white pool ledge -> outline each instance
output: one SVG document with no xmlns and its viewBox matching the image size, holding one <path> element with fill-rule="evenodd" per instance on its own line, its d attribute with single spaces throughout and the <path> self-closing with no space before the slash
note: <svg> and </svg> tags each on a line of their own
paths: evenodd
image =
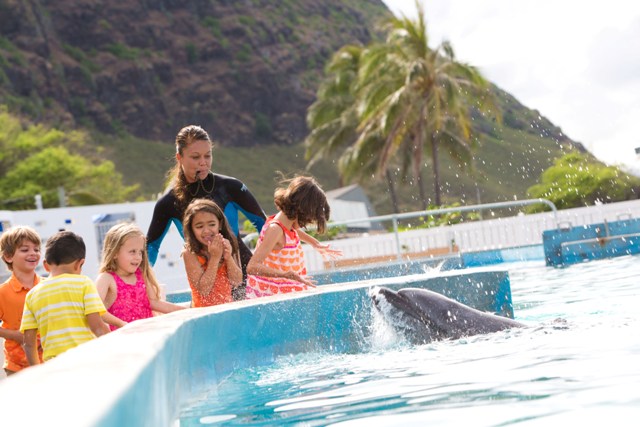
<svg viewBox="0 0 640 427">
<path fill-rule="evenodd" d="M 444 293 L 477 308 L 489 311 L 512 310 L 508 272 L 500 270 L 474 269 L 469 270 L 417 275 L 388 279 L 378 279 L 319 287 L 315 290 L 207 308 L 189 309 L 133 323 L 120 330 L 78 347 L 43 365 L 31 368 L 0 382 L 0 399 L 3 409 L 3 425 L 14 426 L 64 425 L 69 427 L 118 426 L 170 426 L 179 414 L 180 406 L 204 387 L 215 387 L 217 380 L 237 368 L 270 363 L 280 355 L 312 350 L 341 351 L 358 351 L 361 337 L 353 326 L 354 317 L 366 316 L 370 311 L 368 289 L 373 286 L 386 286 L 396 289 L 404 287 L 424 287 Z"/>
</svg>

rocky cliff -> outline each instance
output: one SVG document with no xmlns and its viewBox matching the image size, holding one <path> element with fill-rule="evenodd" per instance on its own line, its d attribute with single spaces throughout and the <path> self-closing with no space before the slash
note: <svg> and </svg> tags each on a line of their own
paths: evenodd
<svg viewBox="0 0 640 427">
<path fill-rule="evenodd" d="M 143 138 L 172 141 L 179 127 L 192 123 L 203 125 L 222 145 L 245 146 L 269 142 L 290 144 L 301 141 L 306 134 L 305 113 L 313 99 L 325 60 L 344 43 L 369 42 L 376 22 L 390 13 L 380 0 L 51 0 L 0 0 L 0 102 L 36 120 L 59 126 L 84 127 L 108 133 L 127 132 Z"/>
</svg>

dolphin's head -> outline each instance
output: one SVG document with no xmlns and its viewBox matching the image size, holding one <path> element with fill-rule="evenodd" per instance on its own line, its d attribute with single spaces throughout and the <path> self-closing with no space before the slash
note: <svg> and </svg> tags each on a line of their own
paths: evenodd
<svg viewBox="0 0 640 427">
<path fill-rule="evenodd" d="M 401 292 L 397 292 L 385 287 L 376 287 L 371 289 L 369 294 L 376 308 L 391 325 L 400 330 L 414 343 L 427 343 L 437 339 L 441 334 L 425 312 L 415 301 L 405 295 Z"/>
<path fill-rule="evenodd" d="M 405 333 L 413 342 L 424 343 L 440 339 L 455 339 L 465 336 L 495 332 L 514 327 L 521 327 L 525 325 L 511 319 L 480 311 L 432 291 L 426 289 L 412 288 L 401 289 L 397 292 L 383 287 L 376 287 L 369 292 L 375 306 L 390 324 Z"/>
</svg>

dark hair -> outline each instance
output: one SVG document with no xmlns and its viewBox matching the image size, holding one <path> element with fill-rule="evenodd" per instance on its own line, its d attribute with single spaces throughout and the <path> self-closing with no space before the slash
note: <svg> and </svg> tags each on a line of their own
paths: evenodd
<svg viewBox="0 0 640 427">
<path fill-rule="evenodd" d="M 81 259 L 85 259 L 86 255 L 86 248 L 82 237 L 70 231 L 60 231 L 48 238 L 45 245 L 45 261 L 51 265 L 61 265 L 70 264 Z"/>
<path fill-rule="evenodd" d="M 185 211 L 183 218 L 183 230 L 185 241 L 185 245 L 188 251 L 197 254 L 202 254 L 205 248 L 203 244 L 198 241 L 192 229 L 193 220 L 196 214 L 202 212 L 207 212 L 213 214 L 218 220 L 220 234 L 226 239 L 230 241 L 232 248 L 232 256 L 237 259 L 239 252 L 238 243 L 236 237 L 232 232 L 228 222 L 221 208 L 214 202 L 208 199 L 194 199 L 189 205 Z"/>
<path fill-rule="evenodd" d="M 315 223 L 320 234 L 324 233 L 327 222 L 330 216 L 330 207 L 328 203 L 324 192 L 314 178 L 303 176 L 298 176 L 288 180 L 282 181 L 281 184 L 288 184 L 287 188 L 277 188 L 274 194 L 274 202 L 278 209 L 284 213 L 288 218 L 297 220 L 299 226 L 304 227 L 308 224 Z"/>
<path fill-rule="evenodd" d="M 181 129 L 175 137 L 176 152 L 182 156 L 184 149 L 190 144 L 196 141 L 208 141 L 213 147 L 213 143 L 208 134 L 204 129 L 196 125 L 189 125 Z M 168 173 L 169 178 L 173 179 L 173 191 L 180 208 L 185 206 L 190 202 L 187 187 L 188 183 L 181 167 L 180 162 L 176 159 L 175 165 Z"/>
</svg>

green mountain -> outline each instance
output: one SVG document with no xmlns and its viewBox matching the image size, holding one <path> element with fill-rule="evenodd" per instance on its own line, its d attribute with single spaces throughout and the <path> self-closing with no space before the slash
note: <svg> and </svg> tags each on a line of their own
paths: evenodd
<svg viewBox="0 0 640 427">
<path fill-rule="evenodd" d="M 261 0 L 179 0 L 129 1 L 59 0 L 54 3 L 41 0 L 0 1 L 0 103 L 9 106 L 10 111 L 30 121 L 64 129 L 84 129 L 90 133 L 96 155 L 113 161 L 127 184 L 140 183 L 142 198 L 150 198 L 164 187 L 165 173 L 173 163 L 175 133 L 186 124 L 199 124 L 209 131 L 219 147 L 214 153 L 214 171 L 239 177 L 251 188 L 267 211 L 272 211 L 272 196 L 278 170 L 288 174 L 305 169 L 303 140 L 307 133 L 305 122 L 306 108 L 313 102 L 326 60 L 340 47 L 348 43 L 366 43 L 376 36 L 376 22 L 391 14 L 380 0 L 271 1 Z M 526 108 L 509 94 L 497 89 L 505 120 L 499 125 L 480 116 L 474 118 L 483 136 L 474 172 L 463 171 L 443 161 L 443 198 L 448 202 L 476 203 L 478 196 L 485 202 L 525 197 L 526 189 L 537 181 L 538 175 L 566 150 L 583 149 L 537 112 Z M 388 213 L 391 208 L 384 184 L 373 179 L 363 184 L 379 213 Z M 341 184 L 334 165 L 329 159 L 310 170 L 328 190 Z M 409 182 L 399 185 L 402 210 L 416 210 L 418 205 L 413 199 L 416 190 Z M 430 170 L 425 171 L 426 186 L 430 186 Z"/>
</svg>

